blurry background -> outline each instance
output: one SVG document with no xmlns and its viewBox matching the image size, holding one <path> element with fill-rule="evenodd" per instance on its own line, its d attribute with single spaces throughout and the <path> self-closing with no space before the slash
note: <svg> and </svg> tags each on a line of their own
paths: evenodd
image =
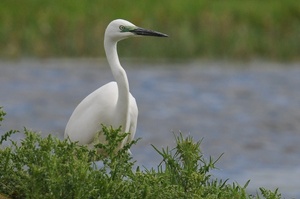
<svg viewBox="0 0 300 199">
<path fill-rule="evenodd" d="M 127 19 L 140 26 L 147 28 L 153 28 L 169 34 L 171 38 L 158 47 L 157 42 L 150 40 L 141 42 L 137 40 L 121 43 L 128 48 L 119 48 L 123 56 L 151 57 L 158 57 L 168 59 L 181 58 L 217 58 L 240 59 L 259 57 L 275 60 L 299 60 L 300 44 L 300 28 L 299 24 L 300 6 L 298 2 L 293 0 L 277 1 L 248 1 L 244 2 L 234 1 L 205 1 L 193 0 L 186 2 L 175 0 L 158 1 L 158 0 L 137 1 L 133 3 L 117 0 L 104 1 L 94 0 L 85 1 L 77 0 L 68 1 L 46 0 L 41 1 L 33 0 L 24 0 L 20 1 L 2 0 L 0 8 L 0 57 L 22 57 L 26 56 L 35 57 L 95 57 L 104 56 L 102 45 L 104 31 L 107 25 L 112 19 L 121 18 Z"/>
<path fill-rule="evenodd" d="M 210 154 L 216 159 L 221 153 L 225 153 L 217 165 L 221 170 L 213 171 L 214 176 L 243 184 L 250 178 L 249 191 L 253 192 L 260 186 L 272 189 L 279 187 L 285 197 L 300 197 L 300 91 L 300 4 L 294 0 L 276 1 L 189 1 L 169 0 L 163 1 L 149 0 L 130 3 L 115 0 L 105 1 L 91 0 L 87 1 L 29 0 L 16 1 L 12 0 L 1 0 L 0 8 L 0 104 L 8 114 L 0 129 L 0 134 L 10 129 L 21 129 L 25 127 L 47 134 L 51 133 L 62 138 L 65 125 L 74 109 L 81 100 L 95 89 L 112 80 L 112 75 L 104 57 L 103 40 L 104 30 L 110 21 L 117 18 L 124 18 L 141 27 L 152 29 L 168 34 L 170 38 L 139 38 L 122 41 L 119 45 L 119 53 L 122 63 L 128 74 L 132 94 L 136 97 L 140 112 L 136 137 L 143 138 L 132 150 L 138 165 L 149 167 L 155 166 L 161 161 L 149 144 L 159 147 L 174 146 L 173 132 L 193 135 L 196 141 L 204 138 L 201 149 L 208 158 Z"/>
</svg>

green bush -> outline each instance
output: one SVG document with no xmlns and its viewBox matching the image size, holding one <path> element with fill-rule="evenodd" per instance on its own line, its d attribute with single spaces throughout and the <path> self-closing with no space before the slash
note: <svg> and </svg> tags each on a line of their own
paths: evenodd
<svg viewBox="0 0 300 199">
<path fill-rule="evenodd" d="M 34 132 L 24 129 L 25 138 L 18 142 L 9 139 L 12 133 L 19 133 L 15 131 L 11 131 L 4 134 L 0 141 L 0 193 L 0 197 L 12 198 L 80 198 L 183 198 L 227 199 L 232 198 L 258 198 L 262 197 L 272 199 L 281 198 L 278 189 L 274 192 L 261 188 L 261 194 L 254 196 L 247 194 L 246 190 L 249 180 L 243 187 L 235 183 L 229 184 L 225 181 L 215 179 L 210 175 L 210 171 L 215 168 L 215 163 L 219 160 L 205 159 L 200 149 L 201 142 L 194 142 L 191 137 L 184 138 L 181 134 L 176 137 L 176 146 L 173 150 L 165 149 L 159 150 L 153 146 L 162 159 L 161 163 L 155 168 L 141 170 L 139 166 L 134 170 L 134 161 L 127 151 L 136 141 L 131 142 L 118 152 L 114 152 L 118 145 L 118 141 L 123 139 L 126 134 L 120 134 L 120 129 L 114 129 L 103 126 L 103 132 L 109 141 L 107 145 L 98 144 L 94 150 L 90 150 L 85 146 L 81 146 L 68 140 L 61 140 L 50 135 L 44 138 Z M 100 168 L 95 161 L 100 159 L 103 164 Z M 11 146 L 3 147 L 4 142 L 9 142 Z M 104 153 L 96 154 L 97 149 L 101 149 Z M 1 121 L 4 114 L 0 108 L 0 115 Z"/>
</svg>

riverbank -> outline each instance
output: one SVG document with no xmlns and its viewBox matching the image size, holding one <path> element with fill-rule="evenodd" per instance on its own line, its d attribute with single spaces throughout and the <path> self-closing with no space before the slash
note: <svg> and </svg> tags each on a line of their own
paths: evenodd
<svg viewBox="0 0 300 199">
<path fill-rule="evenodd" d="M 299 60 L 300 44 L 299 46 L 300 7 L 298 2 L 293 0 L 260 2 L 254 1 L 241 2 L 232 0 L 224 1 L 191 0 L 187 2 L 177 0 L 155 1 L 151 0 L 138 2 L 133 6 L 131 2 L 121 1 L 95 1 L 91 2 L 78 0 L 71 1 L 43 0 L 45 1 L 24 0 L 25 7 L 16 1 L 7 1 L 2 2 L 0 9 L 0 57 L 22 57 L 26 56 L 37 57 L 93 57 L 104 56 L 103 45 L 104 30 L 110 21 L 119 18 L 123 18 L 139 26 L 160 31 L 169 34 L 169 38 L 158 41 L 150 38 L 121 43 L 119 50 L 122 55 L 131 57 L 162 58 L 173 59 L 177 58 L 186 59 L 196 58 L 244 60 L 258 57 L 273 60 L 288 61 Z"/>
</svg>

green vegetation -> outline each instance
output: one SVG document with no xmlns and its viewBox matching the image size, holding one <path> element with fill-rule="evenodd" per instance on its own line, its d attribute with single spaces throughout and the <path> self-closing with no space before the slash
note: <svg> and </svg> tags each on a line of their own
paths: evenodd
<svg viewBox="0 0 300 199">
<path fill-rule="evenodd" d="M 11 131 L 4 134 L 0 140 L 0 198 L 90 198 L 188 198 L 223 199 L 234 198 L 238 199 L 259 198 L 277 199 L 281 197 L 277 190 L 273 191 L 260 188 L 261 193 L 254 196 L 247 194 L 246 190 L 249 180 L 243 187 L 235 183 L 230 184 L 225 181 L 215 179 L 210 175 L 210 171 L 215 168 L 216 161 L 211 158 L 205 159 L 200 149 L 201 142 L 194 142 L 191 137 L 183 138 L 182 135 L 176 137 L 176 147 L 171 150 L 167 149 L 158 150 L 155 146 L 154 148 L 162 157 L 162 163 L 155 168 L 141 170 L 138 166 L 135 170 L 134 161 L 127 152 L 128 148 L 137 141 L 133 141 L 118 152 L 114 152 L 119 140 L 127 134 L 120 135 L 120 129 L 115 130 L 110 128 L 103 127 L 103 132 L 109 141 L 107 145 L 97 145 L 95 150 L 90 150 L 73 142 L 66 140 L 60 140 L 50 135 L 44 139 L 36 133 L 24 130 L 25 138 L 18 142 L 11 140 L 10 136 L 18 131 Z M 104 166 L 98 167 L 93 160 L 102 160 Z M 96 154 L 97 148 L 103 150 L 107 156 Z M 0 115 L 1 121 L 4 114 L 0 107 Z M 11 144 L 7 147 L 3 147 L 6 142 Z"/>
<path fill-rule="evenodd" d="M 141 41 L 137 39 L 121 43 L 120 53 L 124 56 L 136 56 L 140 57 L 176 59 L 189 58 L 204 58 L 239 59 L 260 58 L 291 61 L 300 60 L 300 3 L 294 0 L 254 1 L 237 1 L 233 0 L 223 1 L 193 0 L 188 1 L 174 0 L 159 1 L 151 0 L 130 2 L 117 0 L 104 1 L 94 0 L 67 0 L 63 1 L 55 0 L 24 0 L 20 1 L 12 0 L 2 0 L 0 8 L 0 58 L 22 57 L 26 56 L 33 57 L 103 57 L 103 33 L 108 23 L 114 18 L 124 18 L 140 26 L 157 30 L 171 35 L 169 39 L 148 38 Z"/>
</svg>

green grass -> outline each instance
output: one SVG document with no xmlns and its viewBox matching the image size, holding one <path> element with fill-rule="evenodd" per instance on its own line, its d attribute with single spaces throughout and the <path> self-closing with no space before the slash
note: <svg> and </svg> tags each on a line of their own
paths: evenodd
<svg viewBox="0 0 300 199">
<path fill-rule="evenodd" d="M 24 0 L 20 1 L 12 0 L 2 0 L 0 8 L 0 58 L 25 57 L 103 57 L 103 34 L 108 23 L 114 18 L 124 18 L 140 26 L 157 30 L 169 34 L 170 38 L 166 39 L 148 38 L 142 41 L 138 39 L 122 42 L 120 52 L 124 56 L 130 57 L 165 58 L 170 60 L 187 58 L 230 59 L 239 59 L 262 58 L 276 60 L 295 61 L 300 59 L 300 5 L 298 1 L 290 0 L 258 1 L 259 0 L 238 1 L 234 0 L 222 1 L 194 0 L 187 1 L 175 0 L 158 1 L 152 0 L 130 2 L 117 0 L 104 1 L 92 0 L 85 1 L 79 0 L 66 1 L 52 0 Z"/>
<path fill-rule="evenodd" d="M 260 187 L 260 192 L 255 195 L 247 194 L 246 189 L 249 182 L 242 186 L 235 183 L 231 184 L 211 176 L 210 171 L 216 168 L 215 164 L 221 156 L 216 160 L 205 158 L 200 149 L 201 141 L 196 142 L 190 137 L 185 138 L 181 135 L 175 137 L 176 147 L 171 150 L 167 148 L 160 150 L 153 146 L 154 150 L 161 156 L 162 162 L 155 168 L 144 168 L 136 167 L 134 160 L 126 151 L 138 141 L 132 142 L 116 153 L 115 149 L 126 134 L 120 134 L 120 129 L 107 128 L 103 126 L 103 132 L 109 141 L 107 145 L 98 144 L 93 151 L 68 140 L 62 140 L 50 135 L 44 138 L 37 133 L 24 129 L 24 138 L 19 142 L 11 140 L 11 135 L 20 132 L 16 131 L 10 131 L 4 134 L 0 140 L 0 198 L 58 198 L 69 199 L 81 198 L 152 198 L 188 198 L 223 199 L 234 198 L 239 199 L 260 198 L 277 199 L 281 197 L 277 188 L 274 192 Z M 100 160 L 104 163 L 102 167 L 96 166 L 94 160 Z M 96 149 L 101 149 L 106 155 L 97 154 Z M 0 107 L 0 120 L 3 120 L 4 113 Z"/>
</svg>

